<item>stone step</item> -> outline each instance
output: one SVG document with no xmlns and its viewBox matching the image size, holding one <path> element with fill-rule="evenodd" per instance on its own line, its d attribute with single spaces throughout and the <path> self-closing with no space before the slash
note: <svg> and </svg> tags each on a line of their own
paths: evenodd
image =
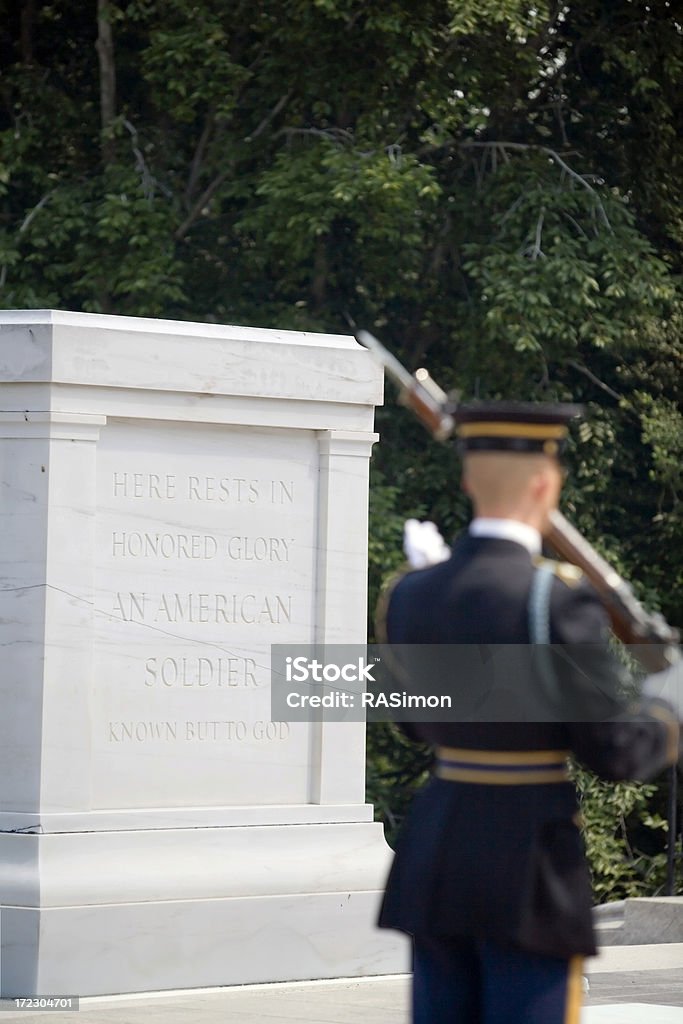
<svg viewBox="0 0 683 1024">
<path fill-rule="evenodd" d="M 594 912 L 598 942 L 600 946 L 646 944 L 675 943 L 683 942 L 683 896 L 672 897 L 632 898 L 596 907 Z"/>
</svg>

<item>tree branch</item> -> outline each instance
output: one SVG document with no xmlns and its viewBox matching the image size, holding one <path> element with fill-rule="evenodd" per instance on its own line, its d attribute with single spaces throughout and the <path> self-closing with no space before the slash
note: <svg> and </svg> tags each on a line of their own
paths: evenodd
<svg viewBox="0 0 683 1024">
<path fill-rule="evenodd" d="M 208 186 L 197 200 L 193 206 L 185 219 L 176 231 L 174 236 L 176 240 L 182 240 L 200 215 L 203 209 L 230 173 L 231 167 L 220 172 Z"/>
<path fill-rule="evenodd" d="M 616 400 L 620 401 L 622 396 L 615 391 L 608 385 L 602 381 L 585 366 L 575 361 L 569 361 L 568 365 L 584 375 L 595 384 Z"/>
<path fill-rule="evenodd" d="M 199 139 L 193 157 L 187 183 L 185 190 L 185 201 L 189 204 L 196 187 L 200 172 L 206 148 L 215 124 L 215 116 L 213 107 L 208 113 Z"/>
<path fill-rule="evenodd" d="M 48 201 L 52 194 L 51 192 L 43 196 L 40 200 L 29 212 L 24 219 L 17 232 L 21 234 L 28 229 L 31 222 L 39 211 Z"/>
<path fill-rule="evenodd" d="M 542 231 L 544 220 L 544 208 L 541 208 L 537 222 L 535 236 L 535 240 L 531 255 L 531 260 L 536 260 L 540 256 L 546 257 L 541 248 L 542 235 Z"/>
<path fill-rule="evenodd" d="M 569 142 L 567 135 L 565 123 L 562 111 L 562 100 L 559 98 L 553 105 L 561 136 L 562 144 L 568 148 Z"/>
<path fill-rule="evenodd" d="M 288 136 L 293 135 L 312 135 L 318 137 L 326 138 L 332 141 L 339 142 L 340 140 L 349 141 L 353 141 L 353 134 L 345 129 L 337 128 L 324 129 L 310 128 L 292 128 L 284 127 L 276 134 L 276 138 L 283 134 Z"/>
<path fill-rule="evenodd" d="M 502 226 L 508 218 L 510 216 L 511 216 L 520 205 L 523 201 L 525 197 L 523 192 L 511 205 L 501 218 L 498 225 L 502 228 Z"/>
<path fill-rule="evenodd" d="M 215 110 L 211 109 L 208 114 L 194 153 L 185 191 L 185 202 L 189 203 L 196 189 L 200 175 L 206 150 L 216 123 Z M 281 97 L 275 105 L 262 120 L 253 132 L 244 137 L 243 141 L 249 143 L 261 135 L 272 121 L 284 108 L 293 94 L 293 89 L 289 91 Z M 192 212 L 182 227 L 181 238 L 196 217 L 196 212 Z M 206 201 L 206 191 L 198 201 L 200 208 Z M 209 199 L 218 185 L 209 185 Z M 225 178 L 221 178 L 220 184 Z M 197 203 L 193 209 L 195 211 Z"/>
<path fill-rule="evenodd" d="M 259 136 L 271 122 L 284 108 L 289 101 L 293 93 L 291 88 L 287 93 L 282 96 L 272 109 L 263 119 L 252 133 L 245 137 L 244 141 L 248 143 L 251 142 Z"/>
<path fill-rule="evenodd" d="M 585 240 L 589 240 L 589 237 L 579 223 L 566 211 L 560 210 L 559 212 L 570 221 L 580 234 Z"/>
<path fill-rule="evenodd" d="M 20 235 L 26 231 L 34 218 L 40 210 L 48 201 L 54 193 L 50 192 L 43 196 L 37 204 L 29 211 L 20 225 L 17 233 Z M 7 264 L 3 264 L 0 268 L 0 290 L 4 287 L 7 277 Z"/>
<path fill-rule="evenodd" d="M 138 145 L 138 135 L 137 131 L 133 125 L 128 119 L 124 119 L 122 123 L 131 136 L 131 146 L 136 159 L 137 168 L 140 173 L 143 192 L 147 200 L 153 199 L 155 186 L 158 184 L 149 169 L 145 160 L 142 152 Z"/>
<path fill-rule="evenodd" d="M 547 154 L 567 175 L 589 191 L 593 195 L 602 220 L 607 229 L 612 231 L 611 225 L 605 211 L 601 200 L 597 192 L 587 179 L 574 170 L 556 151 L 549 147 L 521 143 L 494 141 L 488 142 L 472 140 L 468 140 L 460 144 L 460 148 L 464 149 L 475 148 L 486 148 L 497 147 L 503 151 L 507 150 L 522 151 L 535 151 Z"/>
</svg>

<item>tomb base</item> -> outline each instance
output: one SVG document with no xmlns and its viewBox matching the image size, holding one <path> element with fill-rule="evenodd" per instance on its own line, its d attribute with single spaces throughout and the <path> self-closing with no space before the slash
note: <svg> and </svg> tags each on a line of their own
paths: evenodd
<svg viewBox="0 0 683 1024">
<path fill-rule="evenodd" d="M 38 995 L 89 995 L 394 973 L 409 970 L 407 943 L 401 936 L 373 927 L 390 854 L 379 824 L 368 822 L 208 828 L 163 829 L 43 834 L 2 834 L 0 840 L 2 880 L 0 990 L 3 997 Z"/>
</svg>

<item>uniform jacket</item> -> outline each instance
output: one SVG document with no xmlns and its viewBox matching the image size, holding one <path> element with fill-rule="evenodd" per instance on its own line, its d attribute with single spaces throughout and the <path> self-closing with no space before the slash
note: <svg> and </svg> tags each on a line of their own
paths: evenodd
<svg viewBox="0 0 683 1024">
<path fill-rule="evenodd" d="M 501 785 L 454 781 L 433 777 L 413 802 L 399 839 L 378 924 L 415 934 L 487 938 L 528 950 L 563 957 L 595 954 L 590 880 L 577 821 L 577 796 L 572 783 Z M 605 701 L 589 722 L 573 721 L 418 722 L 404 726 L 411 738 L 437 745 L 484 752 L 566 750 L 605 779 L 643 779 L 655 774 L 678 757 L 678 724 L 667 704 L 653 700 L 628 711 L 618 693 L 619 674 L 606 646 L 607 618 L 596 593 L 586 581 L 555 576 L 549 597 L 551 643 L 591 647 L 591 691 Z M 447 562 L 405 575 L 392 590 L 386 611 L 386 638 L 391 645 L 445 644 L 450 645 L 529 644 L 528 605 L 535 564 L 528 550 L 512 540 L 462 535 Z M 587 681 L 575 659 L 560 668 L 563 691 L 578 691 Z M 453 687 L 467 686 L 467 680 L 455 677 Z"/>
</svg>

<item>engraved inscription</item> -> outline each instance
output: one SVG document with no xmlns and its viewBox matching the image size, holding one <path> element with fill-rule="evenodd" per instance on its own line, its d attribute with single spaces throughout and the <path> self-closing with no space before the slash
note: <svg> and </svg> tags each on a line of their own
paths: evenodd
<svg viewBox="0 0 683 1024">
<path fill-rule="evenodd" d="M 188 498 L 193 501 L 246 503 L 255 504 L 259 499 L 259 481 L 240 478 L 218 478 L 209 476 L 205 477 L 189 476 L 188 481 Z"/>
<path fill-rule="evenodd" d="M 163 533 L 112 531 L 112 554 L 114 558 L 212 559 L 221 555 L 233 561 L 260 562 L 289 562 L 293 538 L 258 536 L 231 536 L 221 543 L 211 534 Z"/>
<path fill-rule="evenodd" d="M 163 593 L 153 598 L 143 593 L 125 593 L 117 592 L 113 602 L 113 613 L 124 621 L 163 623 L 209 623 L 258 625 L 263 624 L 274 625 L 292 622 L 292 595 L 268 594 L 255 594 Z"/>
<path fill-rule="evenodd" d="M 258 685 L 255 674 L 256 664 L 255 659 L 248 657 L 227 657 L 211 658 L 203 656 L 193 657 L 154 656 L 147 659 L 145 663 L 145 686 L 152 687 L 170 688 L 179 686 L 184 687 L 254 687 Z"/>
<path fill-rule="evenodd" d="M 277 479 L 262 480 L 254 478 L 189 475 L 181 478 L 174 474 L 163 474 L 142 472 L 114 471 L 112 475 L 112 493 L 115 498 L 171 501 L 180 498 L 195 502 L 213 502 L 239 504 L 250 504 L 265 503 L 281 505 L 294 504 L 294 481 Z"/>
<path fill-rule="evenodd" d="M 291 799 L 305 793 L 305 769 L 287 723 L 268 721 L 269 664 L 265 647 L 276 635 L 307 628 L 311 612 L 307 600 L 314 563 L 316 445 L 297 439 L 285 442 L 240 431 L 244 443 L 233 449 L 209 431 L 205 448 L 179 432 L 175 449 L 167 449 L 161 428 L 152 428 L 139 448 L 136 432 L 125 423 L 108 436 L 111 446 L 120 438 L 122 447 L 110 450 L 100 478 L 102 513 L 99 530 L 102 611 L 106 630 L 103 665 L 110 683 L 97 728 L 102 746 L 115 758 L 141 757 L 141 773 L 154 791 L 164 788 L 163 765 L 178 757 L 177 790 L 193 798 L 200 778 L 203 800 L 224 800 L 211 775 L 212 753 L 236 743 L 243 748 L 240 757 L 260 765 L 262 772 L 239 781 L 231 795 L 237 799 L 272 801 L 274 788 Z M 102 775 L 99 784 L 106 793 L 119 790 L 111 775 Z M 281 756 L 289 769 L 281 775 L 276 766 Z M 270 743 L 279 746 L 276 758 L 268 753 Z M 193 767 L 186 777 L 180 769 L 185 762 Z"/>
<path fill-rule="evenodd" d="M 162 594 L 154 621 L 179 622 L 213 622 L 255 624 L 278 624 L 284 622 L 291 622 L 292 608 L 292 595 L 220 594 L 191 594 L 182 595 L 176 594 Z"/>
<path fill-rule="evenodd" d="M 257 721 L 249 723 L 243 720 L 208 720 L 160 721 L 108 721 L 107 739 L 109 743 L 146 743 L 152 741 L 174 741 L 199 742 L 212 741 L 225 742 L 249 740 L 271 742 L 277 740 L 286 740 L 290 734 L 290 724 L 285 722 Z"/>
<path fill-rule="evenodd" d="M 293 539 L 288 540 L 281 537 L 260 537 L 252 538 L 245 536 L 234 536 L 227 539 L 226 550 L 227 557 L 234 560 L 280 562 L 289 562 L 290 547 L 293 543 Z"/>
<path fill-rule="evenodd" d="M 99 808 L 204 808 L 306 803 L 310 797 L 311 725 L 270 722 L 270 644 L 292 638 L 303 642 L 315 634 L 318 541 L 320 448 L 315 431 L 283 428 L 111 416 L 98 445 L 95 586 L 95 637 L 92 706 L 93 741 L 92 806 Z"/>
<path fill-rule="evenodd" d="M 116 531 L 112 532 L 112 557 L 143 557 L 199 559 L 213 559 L 218 552 L 218 543 L 215 537 L 208 535 L 177 533 L 158 533 Z"/>
<path fill-rule="evenodd" d="M 112 480 L 114 497 L 133 498 L 142 498 L 172 500 L 176 497 L 176 478 L 174 474 L 138 473 L 118 472 L 114 471 Z"/>
</svg>

